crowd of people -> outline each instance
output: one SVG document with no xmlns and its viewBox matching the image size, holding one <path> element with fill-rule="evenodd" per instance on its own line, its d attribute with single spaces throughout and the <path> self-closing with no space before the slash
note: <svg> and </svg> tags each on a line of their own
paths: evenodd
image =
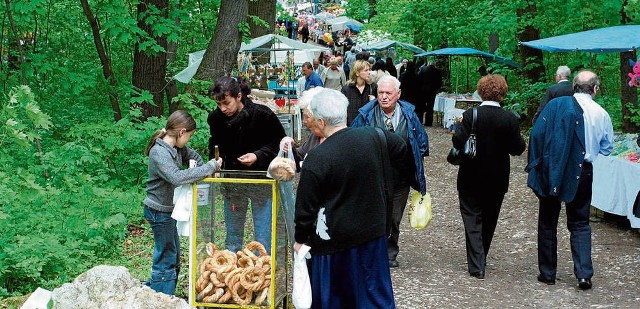
<svg viewBox="0 0 640 309">
<path fill-rule="evenodd" d="M 313 308 L 390 308 L 395 306 L 389 268 L 400 267 L 399 230 L 410 188 L 425 194 L 427 190 L 424 157 L 429 155 L 429 144 L 426 130 L 413 105 L 403 99 L 403 84 L 391 74 L 384 74 L 375 85 L 369 81 L 371 63 L 357 55 L 348 82 L 339 90 L 315 85 L 304 91 L 301 99 L 305 125 L 312 133 L 304 144 L 284 151 L 294 151 L 300 178 L 295 199 L 295 251 L 304 243 L 312 248 L 308 265 L 312 289 Z M 251 102 L 249 84 L 245 79 L 225 76 L 218 79 L 210 89 L 210 96 L 218 102 L 218 107 L 211 112 L 207 121 L 210 129 L 210 160 L 206 163 L 199 154 L 186 146 L 197 125 L 188 113 L 180 110 L 171 114 L 164 128 L 155 132 L 145 153 L 149 156 L 149 175 L 143 216 L 151 223 L 155 244 L 151 277 L 146 284 L 158 292 L 174 294 L 179 270 L 179 244 L 175 220 L 171 219 L 173 188 L 199 180 L 221 169 L 248 170 L 265 170 L 278 151 L 280 142 L 287 139 L 281 124 L 270 109 Z M 594 272 L 591 260 L 591 230 L 589 223 L 593 164 L 598 154 L 609 155 L 613 144 L 613 130 L 609 114 L 593 100 L 599 89 L 599 78 L 592 71 L 581 71 L 573 79 L 571 94 L 558 93 L 553 85 L 543 99 L 544 106 L 534 124 L 529 143 L 528 184 L 539 199 L 538 246 L 539 281 L 550 285 L 555 284 L 557 261 L 557 225 L 561 204 L 565 203 L 577 288 L 591 289 Z M 486 261 L 498 220 L 502 203 L 509 186 L 510 156 L 521 155 L 526 147 L 517 117 L 501 107 L 508 90 L 506 80 L 499 74 L 487 74 L 478 81 L 477 90 L 483 101 L 479 106 L 466 111 L 452 138 L 452 146 L 463 151 L 471 134 L 476 137 L 476 157 L 464 159 L 458 170 L 457 187 L 466 244 L 467 267 L 470 276 L 481 279 L 486 276 Z M 226 237 L 225 248 L 238 251 L 242 246 L 247 209 L 251 200 L 255 239 L 270 250 L 271 224 L 270 192 L 253 191 L 242 195 L 223 192 Z M 557 70 L 558 83 L 566 83 L 569 74 L 564 66 Z M 198 167 L 191 169 L 181 168 L 191 158 Z M 317 74 L 311 63 L 304 68 L 309 75 Z M 414 72 L 410 61 L 403 73 Z M 219 158 L 214 157 L 214 146 L 219 146 Z"/>
<path fill-rule="evenodd" d="M 303 64 L 298 91 L 304 124 L 310 133 L 302 145 L 292 145 L 297 169 L 300 174 L 295 200 L 295 228 L 293 249 L 297 251 L 303 243 L 311 247 L 308 267 L 312 290 L 312 308 L 391 308 L 395 306 L 390 269 L 401 265 L 400 226 L 411 188 L 425 195 L 428 189 L 423 159 L 430 154 L 426 127 L 433 125 L 433 108 L 435 97 L 443 82 L 443 75 L 435 62 L 401 59 L 396 64 L 391 57 L 379 58 L 359 49 L 352 41 L 345 40 L 343 52 L 334 51 L 333 56 L 323 55 Z M 592 71 L 580 71 L 570 83 L 570 68 L 561 65 L 556 72 L 556 83 L 547 90 L 534 117 L 528 148 L 528 184 L 539 199 L 538 238 L 538 281 L 550 285 L 555 284 L 557 261 L 557 226 L 561 204 L 565 203 L 577 288 L 591 289 L 594 272 L 591 260 L 591 229 L 589 225 L 593 164 L 598 154 L 609 155 L 613 144 L 613 131 L 610 116 L 594 100 L 601 82 Z M 149 157 L 149 175 L 143 215 L 151 225 L 155 243 L 151 276 L 147 284 L 157 291 L 174 294 L 179 270 L 179 242 L 174 221 L 171 217 L 173 189 L 179 185 L 197 181 L 221 169 L 242 170 L 266 170 L 278 152 L 281 141 L 290 141 L 276 115 L 266 107 L 252 102 L 248 96 L 251 90 L 246 79 L 224 76 L 215 81 L 208 94 L 217 102 L 217 108 L 209 113 L 209 161 L 205 162 L 200 155 L 186 145 L 196 128 L 194 119 L 183 110 L 170 115 L 166 125 L 151 138 L 146 153 Z M 527 147 L 520 130 L 520 120 L 512 113 L 501 107 L 509 89 L 505 77 L 484 71 L 477 85 L 477 95 L 483 103 L 465 112 L 452 137 L 452 146 L 463 153 L 471 136 L 475 137 L 477 154 L 464 160 L 458 168 L 457 188 L 466 244 L 467 272 L 474 278 L 483 279 L 487 274 L 486 263 L 504 197 L 509 188 L 510 156 L 520 156 Z M 224 247 L 235 252 L 242 248 L 247 211 L 250 204 L 254 227 L 254 238 L 271 251 L 271 192 L 256 190 L 249 193 L 223 192 L 226 238 Z M 308 41 L 310 32 L 308 25 L 285 24 L 288 36 Z M 189 159 L 195 160 L 197 169 L 181 169 Z M 219 159 L 214 154 L 214 148 L 219 148 Z"/>
</svg>

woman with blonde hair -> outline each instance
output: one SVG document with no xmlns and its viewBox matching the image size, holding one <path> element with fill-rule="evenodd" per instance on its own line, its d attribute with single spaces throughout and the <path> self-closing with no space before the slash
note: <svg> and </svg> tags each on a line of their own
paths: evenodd
<svg viewBox="0 0 640 309">
<path fill-rule="evenodd" d="M 359 108 L 360 108 L 370 101 L 376 98 L 377 94 L 377 85 L 370 80 L 370 71 L 371 65 L 368 61 L 362 60 L 356 60 L 353 64 L 350 71 L 350 78 L 348 84 L 343 87 L 341 91 L 347 98 L 349 102 L 347 113 L 347 125 L 350 125 L 353 120 L 357 117 Z"/>
</svg>

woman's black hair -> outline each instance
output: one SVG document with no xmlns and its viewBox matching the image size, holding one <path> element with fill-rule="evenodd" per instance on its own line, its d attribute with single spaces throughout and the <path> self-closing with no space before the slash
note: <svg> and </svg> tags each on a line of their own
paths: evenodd
<svg viewBox="0 0 640 309">
<path fill-rule="evenodd" d="M 217 79 L 214 84 L 209 89 L 209 96 L 214 98 L 216 100 L 223 100 L 227 94 L 232 97 L 236 97 L 240 93 L 242 93 L 242 101 L 245 102 L 248 100 L 248 96 L 251 92 L 249 81 L 243 77 L 238 77 L 224 76 Z"/>
</svg>

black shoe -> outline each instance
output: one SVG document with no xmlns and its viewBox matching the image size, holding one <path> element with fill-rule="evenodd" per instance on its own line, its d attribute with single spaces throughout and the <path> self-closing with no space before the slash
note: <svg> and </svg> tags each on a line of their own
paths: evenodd
<svg viewBox="0 0 640 309">
<path fill-rule="evenodd" d="M 555 285 L 555 279 L 548 279 L 544 278 L 542 274 L 539 274 L 537 278 L 538 281 L 544 283 L 548 285 Z"/>
<path fill-rule="evenodd" d="M 476 278 L 479 279 L 484 279 L 485 275 L 485 272 L 483 271 L 477 271 L 479 272 L 474 272 L 470 273 L 471 276 Z"/>
<path fill-rule="evenodd" d="M 591 279 L 585 278 L 579 278 L 577 283 L 578 287 L 579 288 L 583 290 L 591 289 L 592 288 L 592 284 Z"/>
<path fill-rule="evenodd" d="M 389 267 L 391 268 L 395 268 L 399 267 L 399 262 L 396 260 L 389 260 Z"/>
</svg>

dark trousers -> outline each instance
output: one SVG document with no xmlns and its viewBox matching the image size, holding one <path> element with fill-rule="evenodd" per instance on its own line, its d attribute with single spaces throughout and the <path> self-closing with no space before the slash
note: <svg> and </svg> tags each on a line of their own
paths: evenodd
<svg viewBox="0 0 640 309">
<path fill-rule="evenodd" d="M 468 269 L 470 273 L 485 271 L 486 260 L 498 220 L 502 202 L 504 197 L 504 193 L 491 193 L 483 192 L 479 193 L 459 192 L 460 209 L 465 231 L 466 250 Z"/>
<path fill-rule="evenodd" d="M 387 242 L 387 249 L 389 260 L 396 260 L 397 256 L 399 252 L 399 244 L 398 246 L 399 236 L 400 232 L 399 227 L 402 220 L 404 211 L 407 203 L 409 192 L 410 187 L 408 183 L 398 184 L 394 185 L 393 198 L 393 205 L 391 223 L 391 231 L 388 237 Z"/>
<path fill-rule="evenodd" d="M 589 223 L 590 207 L 592 192 L 593 168 L 591 163 L 584 161 L 577 191 L 573 201 L 566 203 L 567 227 L 570 233 L 570 240 L 572 257 L 574 264 L 574 273 L 577 278 L 591 278 L 594 272 L 591 257 L 591 228 Z M 539 197 L 538 244 L 538 261 L 540 274 L 547 279 L 555 279 L 557 267 L 557 225 L 562 201 L 552 197 Z"/>
<path fill-rule="evenodd" d="M 428 126 L 432 126 L 433 122 L 434 111 L 435 99 L 436 95 L 435 92 L 433 93 L 428 93 L 427 96 L 425 111 L 424 125 Z"/>
</svg>

